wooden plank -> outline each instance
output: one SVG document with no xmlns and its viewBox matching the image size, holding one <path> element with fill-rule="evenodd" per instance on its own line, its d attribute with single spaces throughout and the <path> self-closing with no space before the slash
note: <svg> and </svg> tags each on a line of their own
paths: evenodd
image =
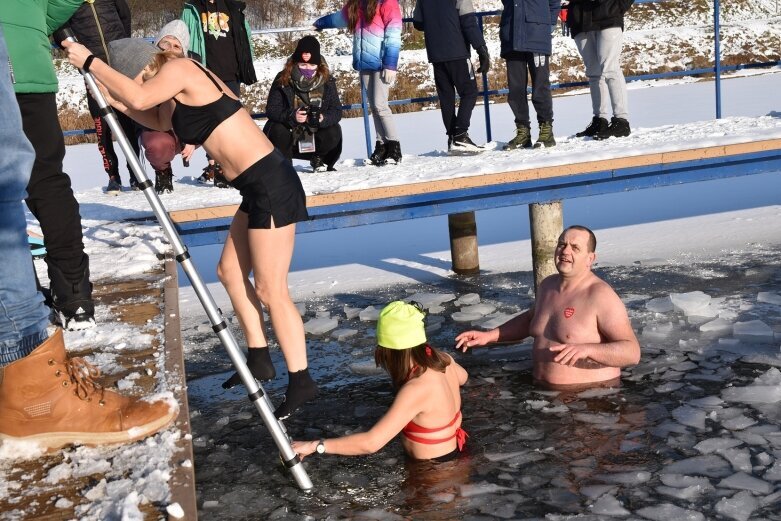
<svg viewBox="0 0 781 521">
<path fill-rule="evenodd" d="M 723 158 L 744 154 L 777 150 L 781 149 L 781 138 L 750 142 L 657 153 L 603 160 L 587 161 L 562 165 L 517 170 L 513 171 L 397 185 L 307 196 L 307 206 L 311 208 L 433 193 L 462 189 L 466 189 L 587 174 L 599 172 L 658 165 L 673 165 L 680 162 Z M 176 224 L 233 217 L 239 205 L 225 205 L 213 207 L 169 212 L 172 219 Z"/>
</svg>

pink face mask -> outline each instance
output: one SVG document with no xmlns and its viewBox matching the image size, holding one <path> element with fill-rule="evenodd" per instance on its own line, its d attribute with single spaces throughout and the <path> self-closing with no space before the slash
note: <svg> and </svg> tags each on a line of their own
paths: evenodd
<svg viewBox="0 0 781 521">
<path fill-rule="evenodd" d="M 316 73 L 318 69 L 313 69 L 303 68 L 299 67 L 299 71 L 301 72 L 301 75 L 307 79 L 311 79 Z"/>
</svg>

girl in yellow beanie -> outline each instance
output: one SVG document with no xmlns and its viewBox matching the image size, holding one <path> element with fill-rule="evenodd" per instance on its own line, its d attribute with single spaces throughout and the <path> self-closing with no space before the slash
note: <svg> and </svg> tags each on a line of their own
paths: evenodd
<svg viewBox="0 0 781 521">
<path fill-rule="evenodd" d="M 388 411 L 369 431 L 336 438 L 293 442 L 293 448 L 302 458 L 316 452 L 320 454 L 357 455 L 371 454 L 382 448 L 401 431 L 403 445 L 408 455 L 416 459 L 446 460 L 457 456 L 462 449 L 468 434 L 462 429 L 460 386 L 467 381 L 468 373 L 449 355 L 428 346 L 423 319 L 425 315 L 419 306 L 395 300 L 380 312 L 377 326 L 375 358 L 376 364 L 387 371 L 397 391 L 396 398 Z"/>
</svg>

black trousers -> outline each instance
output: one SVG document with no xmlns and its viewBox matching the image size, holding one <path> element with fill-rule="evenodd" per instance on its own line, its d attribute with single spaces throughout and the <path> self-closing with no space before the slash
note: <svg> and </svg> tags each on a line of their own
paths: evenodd
<svg viewBox="0 0 781 521">
<path fill-rule="evenodd" d="M 120 179 L 119 171 L 118 158 L 114 148 L 113 138 L 113 134 L 104 117 L 100 116 L 100 108 L 88 89 L 87 94 L 88 107 L 94 122 L 98 141 L 98 148 L 102 157 L 104 169 L 109 176 Z M 134 153 L 138 156 L 140 152 L 140 148 L 137 135 L 138 127 L 134 121 L 128 116 L 115 110 L 120 126 L 133 147 Z M 130 180 L 136 181 L 135 177 L 128 162 L 127 167 Z"/>
<path fill-rule="evenodd" d="M 531 76 L 532 92 L 532 101 L 537 117 L 537 122 L 553 122 L 553 107 L 549 76 L 549 56 L 527 52 L 516 52 L 506 58 L 506 62 L 509 92 L 508 97 L 508 102 L 514 115 L 516 126 L 530 126 L 530 119 L 527 95 L 528 76 Z"/>
<path fill-rule="evenodd" d="M 328 167 L 332 167 L 338 160 L 342 151 L 342 132 L 339 124 L 320 128 L 314 133 L 316 152 L 303 154 L 298 152 L 298 146 L 292 130 L 280 123 L 268 121 L 264 128 L 265 133 L 274 146 L 280 150 L 288 159 L 312 159 L 315 155 L 319 156 Z"/>
<path fill-rule="evenodd" d="M 464 133 L 469 129 L 472 112 L 476 103 L 478 92 L 474 71 L 470 60 L 465 59 L 443 62 L 433 63 L 435 84 L 440 103 L 442 119 L 448 135 L 453 136 Z M 455 95 L 457 91 L 460 101 L 457 114 L 455 107 Z"/>
<path fill-rule="evenodd" d="M 84 249 L 79 206 L 72 192 L 70 178 L 63 170 L 62 162 L 65 154 L 64 140 L 57 114 L 56 97 L 54 93 L 17 94 L 17 100 L 21 111 L 24 133 L 33 146 L 36 155 L 30 180 L 27 188 L 28 194 L 26 201 L 29 209 L 39 222 L 44 236 L 49 270 L 58 269 L 69 281 L 78 282 L 88 269 L 88 256 L 84 253 Z"/>
</svg>

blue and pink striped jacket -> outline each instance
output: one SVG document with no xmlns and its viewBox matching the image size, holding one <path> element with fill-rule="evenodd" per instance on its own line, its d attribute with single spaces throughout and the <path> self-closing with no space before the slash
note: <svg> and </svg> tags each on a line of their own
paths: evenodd
<svg viewBox="0 0 781 521">
<path fill-rule="evenodd" d="M 353 68 L 358 71 L 379 71 L 383 69 L 396 70 L 401 43 L 402 20 L 398 0 L 380 0 L 374 17 L 368 25 L 362 15 L 364 8 L 362 1 L 359 10 L 361 15 L 353 37 Z M 316 20 L 313 24 L 318 30 L 333 28 L 347 28 L 347 3 L 340 11 L 324 16 Z"/>
</svg>

